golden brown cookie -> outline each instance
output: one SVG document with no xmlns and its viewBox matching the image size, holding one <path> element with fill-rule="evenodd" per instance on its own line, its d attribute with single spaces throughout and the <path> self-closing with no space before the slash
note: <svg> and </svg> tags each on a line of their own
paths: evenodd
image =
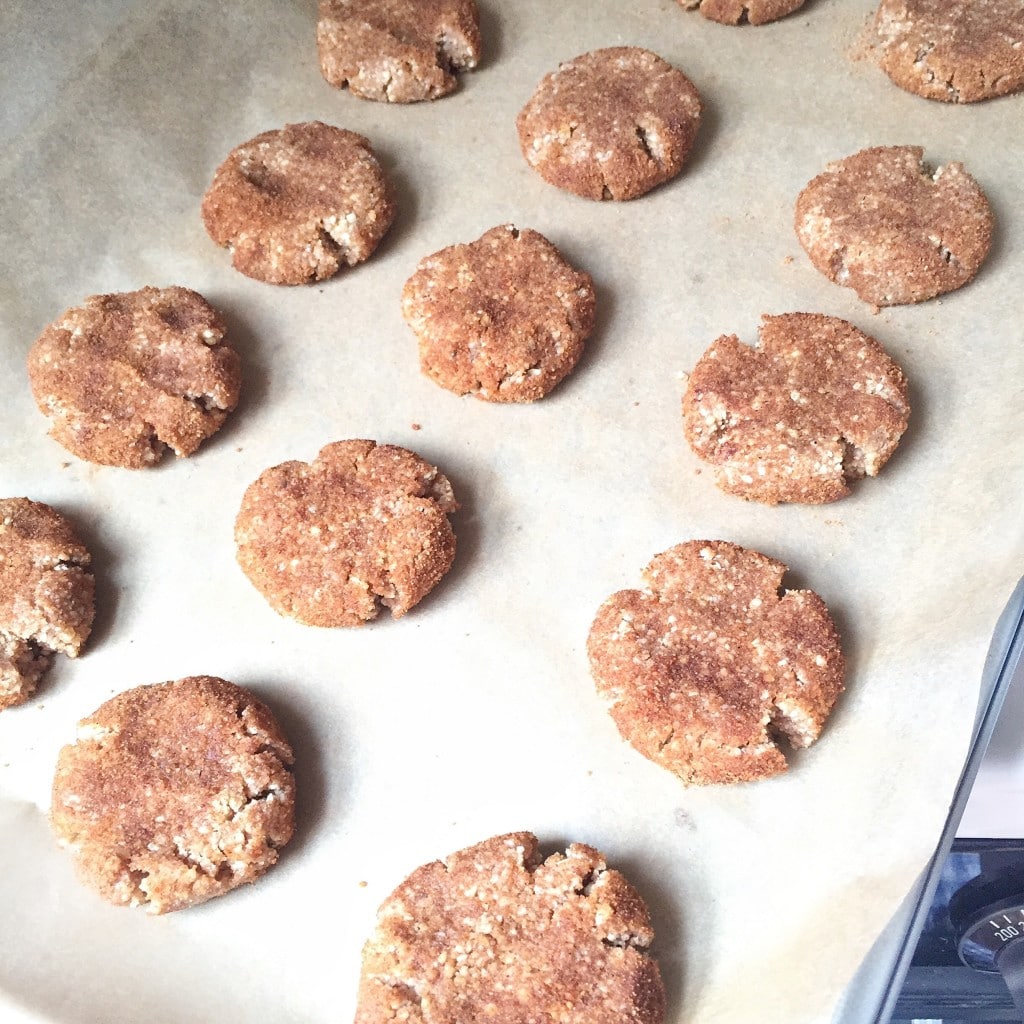
<svg viewBox="0 0 1024 1024">
<path fill-rule="evenodd" d="M 852 288 L 861 299 L 878 307 L 919 302 L 961 287 L 974 277 L 990 248 L 994 222 L 989 204 L 979 184 L 956 162 L 932 169 L 923 162 L 923 150 L 913 145 L 869 148 L 830 165 L 804 188 L 796 202 L 795 225 L 798 238 L 816 268 L 835 283 Z"/>
<path fill-rule="evenodd" d="M 737 25 L 744 24 L 759 25 L 777 20 L 795 11 L 804 5 L 805 0 L 676 0 L 686 9 L 691 10 L 698 9 L 704 17 L 722 24 Z"/>
<path fill-rule="evenodd" d="M 90 567 L 91 557 L 69 520 L 50 506 L 24 498 L 0 499 L 0 710 L 23 702 L 32 694 L 56 652 L 75 659 L 90 634 L 94 616 L 94 579 Z"/>
<path fill-rule="evenodd" d="M 494 837 L 415 870 L 380 907 L 376 930 L 365 946 L 355 1024 L 388 1024 L 439 1021 L 509 1024 L 661 1024 L 665 1014 L 665 994 L 657 963 L 647 952 L 654 936 L 647 909 L 637 890 L 594 849 L 581 843 L 543 859 L 534 834 L 522 832 Z"/>
<path fill-rule="evenodd" d="M 689 541 L 657 555 L 644 570 L 645 590 L 620 590 L 599 608 L 588 638 L 588 655 L 599 694 L 610 702 L 610 712 L 622 736 L 644 755 L 689 783 L 704 784 L 751 781 L 776 775 L 788 767 L 779 742 L 802 748 L 814 743 L 843 687 L 844 662 L 838 636 L 822 599 L 812 591 L 780 589 L 786 566 L 759 553 L 722 541 Z"/>
<path fill-rule="evenodd" d="M 450 246 L 422 260 L 403 290 L 402 313 L 418 339 L 421 370 L 443 387 L 460 395 L 469 394 L 490 402 L 528 402 L 545 396 L 575 367 L 594 324 L 595 297 L 591 277 L 571 267 L 552 244 L 539 233 L 508 225 L 492 228 L 473 243 Z"/>
<path fill-rule="evenodd" d="M 929 99 L 957 103 L 970 103 L 1018 91 L 1024 86 L 1024 4 L 1019 0 L 881 0 L 873 21 L 873 49 L 882 68 L 894 83 L 906 90 Z"/>
<path fill-rule="evenodd" d="M 241 378 L 239 355 L 223 341 L 225 326 L 219 314 L 196 292 L 183 287 L 147 288 L 131 292 L 92 296 L 47 327 L 28 353 L 28 369 L 33 394 L 40 410 L 52 420 L 50 435 L 77 457 L 96 463 L 135 469 L 155 465 L 170 447 L 178 456 L 188 456 L 219 429 L 238 401 Z"/>
<path fill-rule="evenodd" d="M 842 319 L 817 314 L 795 313 L 763 317 L 756 347 L 745 346 L 736 336 L 722 336 L 712 343 L 691 372 L 682 402 L 685 436 L 696 454 L 717 467 L 716 484 L 727 492 L 769 504 L 781 502 L 825 503 L 846 496 L 850 479 L 876 475 L 894 451 L 909 421 L 906 378 L 879 343 Z"/>
<path fill-rule="evenodd" d="M 51 821 L 60 843 L 75 853 L 81 877 L 111 903 L 141 906 L 155 914 L 179 910 L 223 894 L 266 873 L 294 831 L 293 753 L 269 709 L 243 689 L 220 678 L 201 676 L 130 689 L 109 700 L 78 725 L 77 740 L 60 751 L 53 787 Z"/>
<path fill-rule="evenodd" d="M 584 198 L 626 200 L 638 197 L 680 173 L 697 132 L 701 114 L 701 101 L 696 88 L 683 73 L 652 52 L 636 47 L 616 47 L 592 51 L 560 65 L 558 70 L 546 76 L 518 116 L 517 127 L 523 156 L 547 182 Z"/>
<path fill-rule="evenodd" d="M 391 186 L 366 137 L 315 120 L 265 132 L 236 147 L 217 170 L 202 202 L 202 217 L 211 239 L 231 252 L 233 266 L 245 275 L 268 283 L 293 285 L 328 279 L 345 266 L 353 266 L 369 258 L 394 220 L 394 202 Z"/>
<path fill-rule="evenodd" d="M 480 58 L 481 44 L 478 13 L 474 0 L 320 0 L 317 36 L 320 65 L 324 77 L 332 86 L 349 88 L 353 95 L 369 100 L 404 103 L 436 99 L 457 89 L 459 73 L 475 68 Z"/>
<path fill-rule="evenodd" d="M 267 470 L 246 490 L 234 527 L 238 561 L 245 574 L 276 611 L 311 626 L 357 626 L 376 617 L 384 605 L 396 619 L 418 603 L 447 573 L 455 557 L 455 537 L 447 516 L 458 509 L 449 481 L 434 467 L 407 449 L 366 440 L 347 440 L 326 445 L 311 464 L 292 460 Z"/>
</svg>

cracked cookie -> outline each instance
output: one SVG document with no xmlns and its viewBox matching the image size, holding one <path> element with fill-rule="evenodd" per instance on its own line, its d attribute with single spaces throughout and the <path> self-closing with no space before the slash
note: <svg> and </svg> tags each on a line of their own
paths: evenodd
<svg viewBox="0 0 1024 1024">
<path fill-rule="evenodd" d="M 47 327 L 28 353 L 28 369 L 33 394 L 40 410 L 52 420 L 50 435 L 77 457 L 96 463 L 135 469 L 155 465 L 170 447 L 178 456 L 188 456 L 219 429 L 238 401 L 241 377 L 239 355 L 223 341 L 225 326 L 219 314 L 196 292 L 183 287 L 145 288 L 138 291 L 92 296 Z"/>
<path fill-rule="evenodd" d="M 971 103 L 1018 91 L 1024 87 L 1024 5 L 1018 0 L 881 0 L 871 27 L 871 45 L 880 66 L 897 86 L 928 99 L 957 103 Z"/>
<path fill-rule="evenodd" d="M 878 342 L 842 319 L 817 314 L 795 313 L 763 317 L 756 346 L 747 346 L 735 336 L 720 336 L 704 353 L 689 376 L 682 404 L 685 435 L 695 454 L 716 466 L 716 484 L 728 493 L 770 504 L 781 502 L 825 503 L 849 494 L 848 480 L 877 475 L 894 451 L 908 424 L 907 384 L 903 373 Z"/>
<path fill-rule="evenodd" d="M 217 171 L 202 201 L 202 215 L 207 232 L 215 243 L 230 250 L 233 266 L 247 276 L 267 283 L 293 285 L 326 279 L 369 258 L 395 217 L 392 189 L 367 139 L 356 133 L 315 121 L 264 132 L 233 149 Z"/>
<path fill-rule="evenodd" d="M 647 908 L 637 890 L 593 848 L 577 843 L 544 859 L 533 834 L 522 832 L 497 836 L 417 869 L 381 904 L 375 932 L 365 945 L 355 1023 L 366 1024 L 432 1020 L 531 1024 L 661 1024 L 665 1014 L 665 993 L 657 964 L 648 951 L 654 937 Z"/>
<path fill-rule="evenodd" d="M 525 159 L 548 183 L 587 199 L 628 200 L 642 195 L 680 172 L 698 131 L 702 104 L 697 89 L 683 73 L 650 51 L 635 47 L 614 47 L 590 52 L 560 65 L 557 71 L 546 75 L 516 119 L 520 145 Z"/>
<path fill-rule="evenodd" d="M 507 225 L 492 228 L 473 243 L 450 246 L 422 260 L 403 289 L 402 313 L 418 339 L 421 370 L 441 386 L 460 395 L 470 394 L 490 402 L 528 402 L 546 395 L 574 369 L 594 324 L 595 298 L 591 277 L 572 268 L 553 245 L 540 233 Z"/>
<path fill-rule="evenodd" d="M 774 21 L 792 13 L 804 5 L 805 0 L 676 0 L 684 9 L 691 10 L 698 9 L 705 18 L 722 24 L 737 25 L 744 24 L 759 25 Z"/>
<path fill-rule="evenodd" d="M 179 910 L 223 894 L 266 873 L 294 831 L 293 753 L 269 709 L 245 690 L 218 677 L 198 676 L 128 690 L 107 701 L 78 725 L 76 742 L 61 749 L 53 786 L 51 822 L 60 843 L 74 852 L 81 877 L 111 903 L 144 907 L 154 915 Z"/>
<path fill-rule="evenodd" d="M 397 619 L 424 598 L 446 574 L 454 560 L 456 540 L 447 516 L 458 509 L 449 481 L 436 468 L 406 448 L 363 440 L 347 440 L 326 445 L 311 464 L 293 460 L 266 470 L 246 491 L 234 526 L 238 562 L 249 580 L 277 612 L 311 626 L 356 626 L 375 618 L 383 605 Z"/>
<path fill-rule="evenodd" d="M 835 283 L 852 288 L 861 299 L 878 307 L 919 302 L 958 288 L 972 280 L 990 249 L 994 218 L 982 188 L 960 163 L 949 163 L 932 170 L 923 161 L 923 148 L 911 146 L 872 147 L 830 164 L 802 190 L 796 202 L 795 227 L 800 242 L 816 268 Z"/>
<path fill-rule="evenodd" d="M 645 590 L 621 590 L 602 604 L 591 627 L 587 647 L 593 677 L 623 738 L 645 756 L 691 784 L 734 783 L 768 778 L 788 767 L 780 743 L 801 749 L 816 741 L 843 686 L 844 662 L 837 633 L 822 599 L 812 591 L 781 588 L 786 566 L 755 551 L 722 541 L 689 541 L 657 555 L 644 570 Z"/>
<path fill-rule="evenodd" d="M 0 499 L 0 710 L 26 701 L 58 652 L 75 659 L 90 634 L 94 616 L 94 579 L 90 568 L 91 558 L 68 518 L 46 504 L 20 497 Z"/>
<path fill-rule="evenodd" d="M 404 103 L 432 100 L 448 94 L 457 89 L 459 73 L 475 68 L 479 61 L 481 46 L 478 12 L 474 0 L 320 0 L 317 40 L 321 72 L 328 83 L 339 88 L 348 87 L 353 95 L 369 100 Z"/>
</svg>

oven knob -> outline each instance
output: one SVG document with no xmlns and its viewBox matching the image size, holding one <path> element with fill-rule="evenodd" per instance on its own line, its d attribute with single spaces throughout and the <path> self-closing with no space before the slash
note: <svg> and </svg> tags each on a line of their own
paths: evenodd
<svg viewBox="0 0 1024 1024">
<path fill-rule="evenodd" d="M 962 932 L 958 947 L 959 956 L 964 964 L 977 970 L 1002 974 L 1018 1011 L 1024 1015 L 1024 897 L 1019 895 L 988 906 L 972 915 L 971 922 Z"/>
</svg>

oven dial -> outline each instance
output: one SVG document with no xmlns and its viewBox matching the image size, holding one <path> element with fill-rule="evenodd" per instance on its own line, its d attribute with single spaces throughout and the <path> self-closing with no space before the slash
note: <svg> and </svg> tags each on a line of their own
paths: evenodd
<svg viewBox="0 0 1024 1024">
<path fill-rule="evenodd" d="M 1018 1010 L 1024 1011 L 1024 896 L 1018 895 L 984 907 L 971 917 L 971 922 L 962 932 L 958 947 L 959 957 L 968 967 L 987 972 L 997 972 L 1002 975 Z"/>
</svg>

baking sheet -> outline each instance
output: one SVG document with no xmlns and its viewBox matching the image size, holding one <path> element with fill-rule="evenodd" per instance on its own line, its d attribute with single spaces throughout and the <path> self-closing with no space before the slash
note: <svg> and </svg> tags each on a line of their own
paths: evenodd
<svg viewBox="0 0 1024 1024">
<path fill-rule="evenodd" d="M 849 978 L 931 852 L 968 742 L 988 634 L 1024 563 L 1022 424 L 1024 389 L 1024 213 L 1019 182 L 1023 96 L 957 109 L 899 92 L 877 69 L 849 59 L 871 0 L 810 0 L 798 15 L 758 29 L 716 26 L 666 0 L 632 4 L 480 0 L 487 57 L 458 93 L 435 103 L 389 108 L 331 90 L 318 75 L 312 0 L 269 5 L 107 1 L 85 5 L 15 2 L 0 9 L 2 103 L 0 298 L 0 493 L 44 500 L 73 515 L 94 555 L 99 592 L 96 631 L 79 662 L 58 661 L 34 701 L 0 715 L 0 1019 L 37 1022 L 331 1021 L 351 1019 L 362 945 L 378 904 L 413 867 L 498 832 L 529 827 L 549 850 L 575 839 L 598 846 L 640 886 L 652 909 L 672 1024 L 828 1020 Z M 623 744 L 593 693 L 583 646 L 595 608 L 668 545 L 696 537 L 724 537 L 782 559 L 831 606 L 849 661 L 848 687 L 819 745 L 795 757 L 789 775 L 758 785 L 690 790 Z M 45 825 L 54 760 L 79 719 L 116 691 L 194 673 L 219 674 L 252 689 L 278 713 L 298 752 L 299 835 L 260 884 L 161 920 L 104 904 L 78 884 Z M 912 426 L 885 472 L 833 506 L 761 508 L 720 493 L 681 440 L 681 375 L 722 332 L 753 340 L 760 314 L 795 311 L 838 314 L 876 336 L 911 380 Z M 311 630 L 275 616 L 234 565 L 231 527 L 243 490 L 264 468 L 349 436 L 410 446 L 450 476 L 460 501 L 457 565 L 443 584 L 406 618 L 351 631 Z M 195 287 L 224 312 L 244 363 L 244 399 L 226 427 L 193 458 L 137 473 L 83 464 L 51 441 L 28 390 L 23 357 L 43 326 L 88 294 L 174 283 Z M 597 283 L 599 323 L 577 372 L 540 404 L 507 408 L 454 397 L 418 374 L 415 344 L 399 313 L 400 288 L 422 256 L 507 221 L 542 231 Z M 931 161 L 963 160 L 988 193 L 999 225 L 993 250 L 976 283 L 937 301 L 875 313 L 812 270 L 791 229 L 795 194 L 826 162 L 871 144 L 923 144 Z M 264 129 L 315 117 L 368 135 L 398 186 L 396 225 L 371 261 L 319 286 L 277 289 L 239 276 L 202 230 L 198 201 L 230 147 Z M 513 119 L 542 75 L 575 54 L 618 43 L 647 46 L 686 71 L 707 106 L 695 152 L 680 178 L 635 202 L 592 204 L 548 187 L 519 156 Z"/>
</svg>

